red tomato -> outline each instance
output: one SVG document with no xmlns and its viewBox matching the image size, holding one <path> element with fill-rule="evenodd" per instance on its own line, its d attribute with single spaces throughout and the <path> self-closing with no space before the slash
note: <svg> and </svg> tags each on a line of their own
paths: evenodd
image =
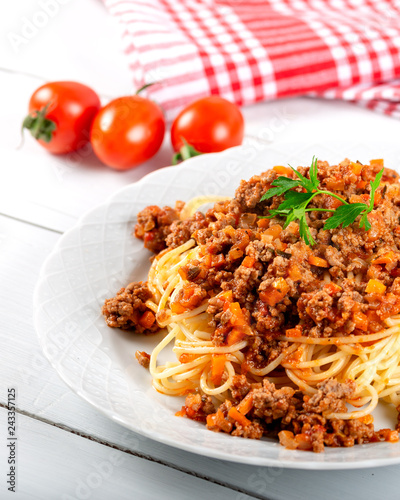
<svg viewBox="0 0 400 500">
<path fill-rule="evenodd" d="M 91 142 L 94 150 L 99 159 L 107 165 L 117 170 L 126 170 L 134 167 L 148 160 L 157 153 L 163 141 L 165 130 L 165 119 L 162 111 L 154 102 L 137 95 L 133 95 L 113 100 L 100 110 L 93 122 L 91 133 Z"/>
<path fill-rule="evenodd" d="M 90 128 L 93 120 L 101 105 L 99 98 L 93 90 L 85 85 L 75 82 L 61 81 L 48 83 L 37 89 L 33 94 L 29 103 L 29 115 L 24 119 L 23 127 L 28 129 L 41 145 L 52 153 L 59 154 L 72 152 L 82 147 L 89 142 Z"/>
<path fill-rule="evenodd" d="M 218 96 L 211 96 L 197 100 L 189 105 L 177 116 L 172 125 L 171 132 L 171 139 L 172 145 L 175 151 L 179 151 L 186 143 L 191 146 L 197 151 L 201 153 L 218 152 L 234 146 L 240 145 L 243 141 L 244 129 L 244 121 L 240 110 L 236 105 Z"/>
</svg>

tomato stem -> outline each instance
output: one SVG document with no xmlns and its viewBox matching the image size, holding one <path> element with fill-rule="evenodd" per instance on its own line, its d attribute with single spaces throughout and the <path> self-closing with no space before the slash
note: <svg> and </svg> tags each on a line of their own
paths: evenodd
<svg viewBox="0 0 400 500">
<path fill-rule="evenodd" d="M 36 110 L 31 113 L 27 115 L 23 122 L 22 127 L 22 135 L 24 129 L 28 129 L 33 137 L 38 140 L 42 140 L 48 143 L 51 141 L 53 133 L 57 127 L 54 121 L 53 121 L 45 117 L 50 104 L 50 101 L 44 108 L 40 110 Z"/>
<path fill-rule="evenodd" d="M 184 145 L 181 147 L 179 151 L 175 153 L 172 159 L 172 165 L 175 165 L 190 158 L 204 154 L 198 151 L 192 146 L 185 141 L 184 140 Z"/>
<path fill-rule="evenodd" d="M 135 94 L 138 95 L 143 91 L 148 88 L 156 84 L 161 83 L 159 82 L 150 82 L 145 84 L 136 91 Z"/>
</svg>

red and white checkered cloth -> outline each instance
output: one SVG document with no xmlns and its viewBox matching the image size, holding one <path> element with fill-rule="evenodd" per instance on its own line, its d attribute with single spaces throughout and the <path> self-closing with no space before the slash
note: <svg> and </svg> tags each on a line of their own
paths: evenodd
<svg viewBox="0 0 400 500">
<path fill-rule="evenodd" d="M 400 118 L 400 0 L 103 0 L 107 7 L 123 26 L 124 49 L 128 56 L 135 87 L 152 81 L 163 82 L 150 88 L 147 92 L 163 106 L 169 119 L 173 118 L 181 107 L 202 96 L 218 94 L 240 105 L 298 95 L 307 95 L 352 101 L 372 109 Z"/>
</svg>

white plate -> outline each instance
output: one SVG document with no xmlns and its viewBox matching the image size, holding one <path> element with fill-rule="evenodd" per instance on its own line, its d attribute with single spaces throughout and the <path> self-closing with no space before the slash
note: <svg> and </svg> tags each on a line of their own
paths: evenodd
<svg viewBox="0 0 400 500">
<path fill-rule="evenodd" d="M 137 212 L 149 204 L 173 205 L 176 200 L 188 200 L 195 196 L 206 194 L 232 195 L 240 180 L 278 164 L 297 166 L 310 163 L 313 155 L 331 162 L 339 162 L 347 156 L 366 163 L 369 159 L 384 157 L 386 166 L 394 167 L 399 164 L 400 148 L 386 144 L 287 144 L 276 147 L 256 145 L 247 145 L 216 154 L 196 157 L 179 166 L 161 169 L 120 190 L 106 202 L 88 213 L 62 237 L 43 266 L 34 297 L 35 325 L 44 352 L 65 383 L 84 399 L 113 420 L 145 436 L 182 449 L 212 457 L 249 464 L 310 469 L 333 469 L 371 467 L 400 463 L 400 444 L 382 443 L 363 445 L 350 448 L 331 448 L 320 454 L 286 450 L 276 442 L 268 440 L 249 440 L 209 431 L 200 423 L 173 416 L 182 403 L 180 399 L 158 394 L 152 387 L 149 373 L 138 364 L 134 356 L 137 349 L 149 352 L 159 337 L 146 337 L 108 328 L 100 312 L 104 299 L 114 295 L 120 287 L 146 277 L 150 255 L 131 234 Z M 395 426 L 395 411 L 383 404 L 376 418 L 376 426 Z"/>
</svg>

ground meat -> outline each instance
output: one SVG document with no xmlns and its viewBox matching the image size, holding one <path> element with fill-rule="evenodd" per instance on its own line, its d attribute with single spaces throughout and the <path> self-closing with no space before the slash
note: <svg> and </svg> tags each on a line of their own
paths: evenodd
<svg viewBox="0 0 400 500">
<path fill-rule="evenodd" d="M 222 284 L 222 290 L 232 290 L 234 300 L 239 302 L 241 306 L 250 308 L 250 303 L 255 301 L 255 295 L 251 293 L 252 290 L 257 289 L 261 279 L 263 267 L 260 264 L 250 268 L 244 266 L 240 266 L 234 271 L 232 279 Z"/>
<path fill-rule="evenodd" d="M 249 211 L 253 211 L 263 195 L 277 176 L 276 171 L 270 170 L 259 176 L 254 176 L 248 181 L 241 181 L 239 187 L 236 191 L 235 196 L 236 200 L 239 202 L 243 212 Z"/>
<path fill-rule="evenodd" d="M 166 247 L 166 239 L 171 231 L 170 227 L 173 221 L 180 219 L 177 211 L 167 206 L 163 208 L 153 205 L 147 207 L 140 212 L 137 217 L 137 223 L 135 226 L 134 233 L 136 237 L 143 240 L 145 248 L 146 248 L 155 253 L 158 253 Z"/>
<path fill-rule="evenodd" d="M 252 316 L 256 322 L 254 326 L 256 331 L 261 334 L 270 334 L 279 330 L 279 328 L 283 325 L 285 321 L 285 317 L 283 313 L 278 311 L 278 309 L 271 307 L 267 305 L 261 300 L 257 300 L 253 311 Z"/>
<path fill-rule="evenodd" d="M 174 300 L 171 304 L 172 311 L 179 314 L 184 312 L 188 310 L 192 310 L 199 306 L 207 296 L 207 292 L 198 285 L 189 282 L 182 287 L 175 296 Z"/>
<path fill-rule="evenodd" d="M 397 418 L 397 422 L 396 429 L 399 433 L 400 431 L 400 406 L 399 404 L 396 408 L 396 409 L 398 413 Z"/>
<path fill-rule="evenodd" d="M 281 354 L 284 349 L 288 347 L 288 342 L 277 340 L 274 336 L 273 332 L 269 337 L 262 335 L 257 335 L 251 336 L 248 340 L 248 347 L 245 349 L 246 361 L 250 366 L 260 369 L 273 361 Z M 275 333 L 275 337 L 279 335 L 279 332 Z"/>
<path fill-rule="evenodd" d="M 186 416 L 191 419 L 204 422 L 206 421 L 207 415 L 211 414 L 215 412 L 215 408 L 210 396 L 202 396 L 198 393 L 191 393 L 187 395 L 185 402 L 185 406 L 182 407 L 182 416 Z"/>
<path fill-rule="evenodd" d="M 234 407 L 232 402 L 227 400 L 221 405 L 216 413 L 211 412 L 206 415 L 203 408 L 200 415 L 197 410 L 203 406 L 199 395 L 189 395 L 184 412 L 190 418 L 207 421 L 207 426 L 210 430 L 229 433 L 233 435 L 251 439 L 259 439 L 264 435 L 274 435 L 277 429 L 285 429 L 278 432 L 280 443 L 287 448 L 323 452 L 325 446 L 338 447 L 347 447 L 358 444 L 381 441 L 389 441 L 394 442 L 398 440 L 397 432 L 386 429 L 375 431 L 372 423 L 357 419 L 344 420 L 326 418 L 333 412 L 346 412 L 345 401 L 354 396 L 355 384 L 352 380 L 340 383 L 331 378 L 317 385 L 318 392 L 311 397 L 302 394 L 289 387 L 278 389 L 264 378 L 263 384 L 254 384 L 249 388 L 243 376 L 235 378 L 236 396 L 242 395 L 242 400 L 251 398 L 252 408 L 246 415 L 245 421 L 237 420 L 230 410 Z M 237 397 L 234 402 L 237 405 Z"/>
<path fill-rule="evenodd" d="M 295 390 L 289 387 L 284 387 L 281 389 L 276 389 L 274 384 L 270 383 L 265 377 L 261 388 L 253 389 L 252 393 L 253 399 L 253 415 L 261 419 L 270 424 L 274 420 L 287 417 L 286 416 L 289 412 L 293 413 L 294 407 L 292 400 Z"/>
<path fill-rule="evenodd" d="M 345 269 L 345 266 L 343 256 L 337 249 L 331 246 L 327 246 L 327 247 L 324 254 L 325 258 L 331 266 L 336 266 L 340 268 L 341 269 Z"/>
<path fill-rule="evenodd" d="M 318 392 L 308 399 L 306 397 L 303 407 L 306 412 L 323 414 L 334 413 L 338 413 L 347 412 L 345 402 L 353 397 L 356 387 L 356 385 L 354 381 L 349 380 L 343 383 L 340 383 L 333 379 L 329 379 L 318 384 Z"/>
<path fill-rule="evenodd" d="M 129 284 L 126 288 L 121 288 L 115 297 L 106 300 L 101 312 L 105 316 L 107 325 L 114 328 L 120 328 L 126 330 L 131 330 L 137 333 L 149 334 L 157 332 L 159 328 L 155 320 L 155 315 L 146 307 L 145 302 L 153 296 L 147 286 L 147 282 L 134 282 Z"/>
<path fill-rule="evenodd" d="M 307 315 L 312 318 L 315 323 L 319 323 L 324 319 L 329 317 L 332 310 L 332 306 L 334 302 L 333 298 L 328 292 L 324 290 L 320 290 L 320 291 L 307 294 L 308 293 L 302 294 L 302 295 L 297 304 L 300 318 L 304 319 Z"/>
<path fill-rule="evenodd" d="M 257 420 L 253 420 L 249 425 L 243 426 L 237 422 L 234 429 L 231 433 L 231 435 L 245 438 L 250 439 L 259 439 L 263 436 L 264 430 L 261 424 Z"/>
<path fill-rule="evenodd" d="M 138 349 L 135 353 L 135 356 L 138 361 L 139 364 L 145 368 L 147 368 L 149 367 L 150 359 L 150 355 L 144 351 L 139 351 Z"/>
<path fill-rule="evenodd" d="M 231 389 L 231 393 L 233 401 L 239 403 L 248 393 L 251 389 L 251 384 L 247 380 L 246 375 L 237 375 L 233 377 Z"/>
<path fill-rule="evenodd" d="M 265 378 L 262 384 L 249 385 L 244 376 L 234 379 L 235 397 L 233 402 L 226 400 L 214 414 L 211 406 L 205 411 L 203 402 L 199 394 L 192 394 L 188 396 L 183 414 L 196 420 L 207 421 L 207 426 L 210 430 L 229 433 L 233 435 L 251 439 L 259 439 L 264 435 L 274 435 L 277 429 L 285 429 L 278 434 L 281 444 L 287 448 L 323 452 L 325 446 L 338 447 L 380 441 L 398 441 L 397 433 L 388 429 L 375 431 L 372 423 L 357 419 L 344 420 L 326 418 L 333 412 L 346 412 L 345 401 L 354 396 L 355 384 L 352 380 L 340 383 L 331 378 L 317 385 L 318 392 L 311 397 L 302 394 L 289 387 L 277 388 Z M 252 406 L 244 421 L 238 420 L 230 411 L 240 398 L 252 401 Z"/>
<path fill-rule="evenodd" d="M 183 244 L 191 238 L 194 232 L 207 227 L 207 222 L 204 215 L 200 212 L 196 212 L 192 218 L 183 221 L 179 220 L 172 222 L 169 229 L 170 231 L 167 237 L 165 242 L 167 247 L 172 248 L 177 247 Z"/>
</svg>

